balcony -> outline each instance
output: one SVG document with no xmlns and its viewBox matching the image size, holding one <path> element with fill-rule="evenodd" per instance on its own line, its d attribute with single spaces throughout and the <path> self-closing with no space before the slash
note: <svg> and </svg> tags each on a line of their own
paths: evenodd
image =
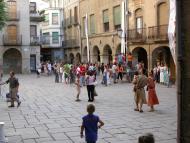
<svg viewBox="0 0 190 143">
<path fill-rule="evenodd" d="M 18 11 L 14 12 L 9 12 L 7 13 L 8 17 L 8 19 L 6 20 L 11 21 L 18 21 L 20 18 L 20 12 Z"/>
<path fill-rule="evenodd" d="M 58 48 L 62 47 L 62 36 L 58 35 L 60 36 L 55 36 L 43 35 L 45 36 L 41 36 L 40 39 L 40 43 L 43 48 Z"/>
<path fill-rule="evenodd" d="M 30 45 L 35 46 L 39 46 L 40 44 L 40 37 L 36 36 L 31 36 L 30 39 Z"/>
<path fill-rule="evenodd" d="M 41 36 L 40 39 L 40 43 L 43 45 L 50 45 L 50 36 Z"/>
<path fill-rule="evenodd" d="M 164 41 L 168 41 L 168 25 L 159 25 L 161 26 L 157 26 L 149 27 L 148 34 L 148 39 L 151 40 L 156 41 L 154 42 Z"/>
<path fill-rule="evenodd" d="M 65 40 L 64 44 L 65 48 L 73 48 L 80 47 L 79 42 L 79 40 L 75 39 L 68 39 L 70 40 Z"/>
<path fill-rule="evenodd" d="M 3 45 L 6 46 L 18 46 L 22 45 L 22 35 L 3 35 Z"/>
<path fill-rule="evenodd" d="M 30 21 L 36 22 L 40 22 L 44 21 L 44 16 L 40 15 L 40 13 L 36 11 L 30 11 Z"/>
<path fill-rule="evenodd" d="M 136 29 L 128 30 L 127 40 L 130 42 L 145 42 L 146 40 L 146 36 L 147 38 L 146 33 L 146 28 L 140 28 Z"/>
</svg>

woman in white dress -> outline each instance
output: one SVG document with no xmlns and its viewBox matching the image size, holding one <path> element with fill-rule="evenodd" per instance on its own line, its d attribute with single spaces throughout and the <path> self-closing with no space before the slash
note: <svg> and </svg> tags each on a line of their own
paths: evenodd
<svg viewBox="0 0 190 143">
<path fill-rule="evenodd" d="M 163 84 L 164 82 L 164 66 L 165 65 L 161 64 L 160 69 L 160 83 Z"/>
</svg>

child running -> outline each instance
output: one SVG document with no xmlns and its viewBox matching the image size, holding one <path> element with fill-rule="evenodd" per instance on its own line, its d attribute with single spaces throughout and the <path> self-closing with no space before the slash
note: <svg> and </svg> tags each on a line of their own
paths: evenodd
<svg viewBox="0 0 190 143">
<path fill-rule="evenodd" d="M 93 104 L 89 104 L 87 107 L 87 109 L 88 115 L 85 116 L 81 119 L 83 120 L 81 128 L 81 132 L 80 133 L 82 139 L 83 135 L 83 131 L 85 130 L 85 139 L 87 143 L 96 143 L 98 136 L 98 128 L 101 128 L 104 124 L 99 118 L 99 117 L 93 114 L 95 111 L 95 106 Z M 98 124 L 99 122 L 99 126 Z"/>
</svg>

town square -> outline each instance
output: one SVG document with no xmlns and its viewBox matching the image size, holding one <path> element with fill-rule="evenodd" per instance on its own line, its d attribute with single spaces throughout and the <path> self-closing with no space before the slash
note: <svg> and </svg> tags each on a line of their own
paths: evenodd
<svg viewBox="0 0 190 143">
<path fill-rule="evenodd" d="M 190 80 L 190 41 L 190 32 L 189 28 L 190 22 L 190 0 L 0 0 L 0 143 L 190 143 L 190 90 L 189 86 Z"/>
</svg>

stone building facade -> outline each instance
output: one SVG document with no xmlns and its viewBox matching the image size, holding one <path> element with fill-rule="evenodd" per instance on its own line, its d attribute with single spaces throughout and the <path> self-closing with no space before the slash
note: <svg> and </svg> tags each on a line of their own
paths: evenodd
<svg viewBox="0 0 190 143">
<path fill-rule="evenodd" d="M 171 76 L 175 79 L 175 64 L 170 52 L 169 43 L 167 34 L 169 18 L 169 0 L 128 0 L 128 11 L 126 16 L 127 20 L 127 49 L 133 54 L 134 60 L 134 65 L 139 62 L 143 61 L 146 68 L 151 69 L 156 65 L 162 63 L 168 65 L 171 70 Z M 79 9 L 79 22 L 81 41 L 79 45 L 81 50 L 81 56 L 82 62 L 87 62 L 87 44 L 85 34 L 85 17 L 87 13 L 88 19 L 89 46 L 90 62 L 100 62 L 106 63 L 113 62 L 115 58 L 121 51 L 121 39 L 116 32 L 121 28 L 121 10 L 122 0 L 79 0 L 75 0 L 75 3 L 70 2 L 70 7 L 76 7 L 73 5 L 78 5 Z M 71 51 L 70 55 L 76 55 L 76 49 L 69 45 L 70 49 L 66 48 L 65 51 Z M 78 30 L 73 30 L 73 28 L 78 29 L 75 27 L 70 25 L 70 29 L 66 30 L 67 33 L 73 33 L 70 31 L 75 31 L 75 36 Z"/>
<path fill-rule="evenodd" d="M 43 0 L 49 4 L 49 7 L 45 9 L 44 8 L 44 13 L 45 21 L 42 22 L 40 26 L 41 32 L 40 38 L 41 40 L 41 60 L 44 61 L 50 61 L 54 62 L 55 61 L 59 61 L 63 60 L 64 56 L 63 41 L 64 40 L 63 23 L 64 16 L 63 15 L 63 0 L 53 0 L 49 1 L 47 0 Z"/>
<path fill-rule="evenodd" d="M 31 71 L 35 71 L 36 67 L 40 62 L 40 54 L 39 37 L 37 37 L 37 33 L 39 33 L 39 30 L 38 25 L 41 18 L 39 14 L 36 10 L 35 8 L 36 4 L 32 3 L 31 3 L 27 0 L 8 0 L 10 1 L 6 1 L 7 5 L 8 13 L 8 20 L 6 25 L 0 34 L 0 68 L 4 70 L 3 71 L 4 73 L 8 73 L 11 69 L 17 73 L 30 73 Z"/>
<path fill-rule="evenodd" d="M 65 16 L 64 23 L 64 30 L 65 40 L 64 42 L 65 56 L 64 60 L 70 63 L 80 63 L 81 61 L 81 28 L 79 20 L 79 0 L 65 0 L 64 3 L 64 18 Z"/>
</svg>

